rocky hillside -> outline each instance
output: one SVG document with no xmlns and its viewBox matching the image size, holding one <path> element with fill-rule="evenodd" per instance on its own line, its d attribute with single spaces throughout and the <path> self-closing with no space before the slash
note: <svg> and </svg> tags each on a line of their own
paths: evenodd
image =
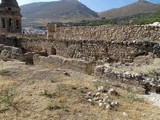
<svg viewBox="0 0 160 120">
<path fill-rule="evenodd" d="M 120 8 L 114 9 L 113 9 L 99 13 L 100 16 L 103 17 L 107 18 L 108 19 L 120 17 L 129 16 L 142 13 L 150 13 L 160 10 L 160 4 L 156 4 L 143 0 L 139 0 L 139 1 L 128 5 Z"/>
<path fill-rule="evenodd" d="M 21 6 L 21 10 L 23 17 L 23 25 L 36 24 L 34 23 L 43 25 L 49 22 L 62 22 L 79 21 L 89 19 L 94 19 L 98 17 L 97 13 L 93 11 L 81 3 L 77 0 L 60 0 L 62 1 L 44 2 L 33 3 Z"/>
</svg>

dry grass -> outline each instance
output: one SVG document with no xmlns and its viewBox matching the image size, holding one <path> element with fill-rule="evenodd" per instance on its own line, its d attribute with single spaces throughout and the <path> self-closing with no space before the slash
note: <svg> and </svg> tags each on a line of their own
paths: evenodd
<svg viewBox="0 0 160 120">
<path fill-rule="evenodd" d="M 159 65 L 160 63 L 160 59 L 158 58 L 156 58 L 152 61 L 154 62 L 148 65 L 145 65 L 137 67 L 134 67 L 133 70 L 134 71 L 138 73 L 144 74 L 148 75 L 152 77 L 156 75 L 160 75 L 160 69 Z"/>
<path fill-rule="evenodd" d="M 17 114 L 14 109 L 7 109 L 4 113 L 0 113 L 0 120 L 15 120 L 13 119 L 22 120 L 157 120 L 160 118 L 159 108 L 150 104 L 144 100 L 136 98 L 136 94 L 131 91 L 127 91 L 122 87 L 113 87 L 118 91 L 121 96 L 113 96 L 113 99 L 119 101 L 120 105 L 118 108 L 112 110 L 108 110 L 98 107 L 100 106 L 90 104 L 84 99 L 84 95 L 89 91 L 96 92 L 97 90 L 94 83 L 91 81 L 95 79 L 93 76 L 89 76 L 84 74 L 69 70 L 65 70 L 56 71 L 56 69 L 52 68 L 46 68 L 38 66 L 26 66 L 22 64 L 19 64 L 20 67 L 17 68 L 17 62 L 16 64 L 16 68 L 12 70 L 17 72 L 16 76 L 5 77 L 7 76 L 0 77 L 0 86 L 5 84 L 6 85 L 13 84 L 18 93 L 14 100 L 18 103 L 17 105 L 20 111 L 17 116 Z M 13 68 L 15 63 L 6 63 L 6 67 Z M 41 72 L 42 70 L 51 71 L 51 75 L 44 76 L 47 74 Z M 66 71 L 71 75 L 69 76 L 64 75 L 64 71 Z M 39 77 L 34 75 L 39 75 L 39 71 L 43 79 L 39 79 Z M 107 86 L 111 87 L 112 83 L 108 83 Z M 1 104 L 1 108 L 3 107 Z M 128 96 L 133 95 L 130 97 Z"/>
<path fill-rule="evenodd" d="M 134 71 L 137 73 L 144 74 L 149 76 L 152 77 L 159 75 L 160 75 L 160 68 L 158 66 L 152 65 L 146 65 L 144 66 L 136 67 Z"/>
</svg>

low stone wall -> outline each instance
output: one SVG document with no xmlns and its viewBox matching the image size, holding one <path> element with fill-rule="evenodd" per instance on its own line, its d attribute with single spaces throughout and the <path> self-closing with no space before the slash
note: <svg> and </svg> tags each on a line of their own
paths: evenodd
<svg viewBox="0 0 160 120">
<path fill-rule="evenodd" d="M 92 63 L 87 61 L 75 59 L 68 59 L 60 56 L 52 55 L 51 55 L 47 57 L 43 56 L 38 56 L 40 55 L 36 54 L 33 57 L 33 63 L 36 64 L 45 65 L 54 66 L 62 68 L 67 68 L 75 70 L 89 74 L 93 73 L 93 68 Z"/>
<path fill-rule="evenodd" d="M 150 56 L 152 60 L 148 65 L 134 63 L 130 64 L 122 64 L 116 63 L 112 64 L 106 63 L 103 65 L 96 66 L 94 72 L 94 76 L 98 78 L 98 79 L 102 79 L 112 81 L 117 81 L 134 85 L 139 85 L 144 87 L 145 90 L 146 88 L 146 94 L 147 94 L 152 91 L 153 92 L 160 93 L 160 81 L 159 68 L 158 63 L 156 66 L 153 62 L 157 59 L 154 59 Z M 145 57 L 148 59 L 149 56 L 144 56 L 143 57 L 144 59 Z M 144 62 L 146 62 L 145 58 L 144 60 Z M 159 58 L 158 61 L 160 60 Z"/>
<path fill-rule="evenodd" d="M 68 58 L 85 60 L 86 61 L 90 61 L 94 63 L 121 61 L 122 62 L 133 62 L 136 57 L 143 55 L 148 55 L 149 52 L 153 53 L 154 51 L 154 54 L 160 53 L 160 48 L 158 43 L 151 41 L 136 40 L 124 41 L 113 41 L 97 40 L 99 41 L 93 40 L 54 40 L 48 39 L 50 40 L 42 39 L 37 39 L 30 37 L 31 38 L 23 37 L 11 39 L 14 37 L 12 36 L 11 38 L 7 37 L 7 39 L 9 39 L 11 43 L 15 43 L 15 40 L 18 44 L 16 45 L 21 48 L 23 51 L 23 53 L 28 52 L 46 52 L 46 54 L 51 55 L 57 55 L 62 56 Z"/>
<path fill-rule="evenodd" d="M 149 52 L 153 53 L 154 51 L 154 46 L 158 44 L 153 42 L 127 41 L 102 41 L 93 41 L 87 40 L 81 41 L 69 41 L 61 40 L 63 41 L 51 40 L 24 40 L 20 42 L 22 42 L 22 45 L 23 49 L 27 49 L 27 51 L 37 52 L 42 51 L 46 51 L 48 55 L 57 55 L 62 56 L 67 58 L 78 59 L 89 61 L 91 61 L 95 63 L 104 62 L 112 62 L 116 61 L 129 62 L 133 62 L 136 57 L 139 56 L 144 55 L 148 55 Z"/>
<path fill-rule="evenodd" d="M 48 39 L 65 40 L 104 40 L 108 41 L 113 40 L 132 40 L 144 38 L 151 40 L 158 41 L 160 40 L 160 27 L 156 26 L 137 26 L 129 25 L 131 26 L 125 25 L 124 26 L 118 25 L 104 25 L 102 26 L 90 26 L 66 27 L 58 27 L 54 32 L 51 28 L 53 27 L 52 26 L 48 26 L 48 33 L 47 37 Z M 53 26 L 54 29 L 56 27 L 54 26 Z"/>
</svg>

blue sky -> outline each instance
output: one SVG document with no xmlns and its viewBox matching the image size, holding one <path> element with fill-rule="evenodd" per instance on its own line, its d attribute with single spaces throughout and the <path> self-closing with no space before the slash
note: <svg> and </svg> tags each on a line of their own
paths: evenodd
<svg viewBox="0 0 160 120">
<path fill-rule="evenodd" d="M 80 1 L 93 10 L 97 12 L 99 12 L 104 10 L 113 9 L 111 8 L 116 8 L 132 3 L 138 0 L 80 0 Z M 20 6 L 21 5 L 26 4 L 34 2 L 45 1 L 56 1 L 54 0 L 17 0 Z M 148 1 L 156 3 L 160 3 L 160 0 L 148 0 Z"/>
</svg>

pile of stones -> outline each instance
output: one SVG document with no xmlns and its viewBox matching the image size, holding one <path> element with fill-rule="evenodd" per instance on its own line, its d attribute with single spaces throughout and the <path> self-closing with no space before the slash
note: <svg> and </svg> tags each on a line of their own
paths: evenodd
<svg viewBox="0 0 160 120">
<path fill-rule="evenodd" d="M 113 100 L 112 96 L 117 96 L 119 95 L 117 91 L 116 90 L 112 88 L 107 91 L 104 86 L 100 86 L 99 85 L 98 90 L 97 92 L 88 92 L 85 97 L 86 101 L 87 101 L 93 105 L 98 105 L 98 106 L 103 108 L 109 110 L 113 109 L 119 106 L 119 102 L 114 100 Z"/>
</svg>

